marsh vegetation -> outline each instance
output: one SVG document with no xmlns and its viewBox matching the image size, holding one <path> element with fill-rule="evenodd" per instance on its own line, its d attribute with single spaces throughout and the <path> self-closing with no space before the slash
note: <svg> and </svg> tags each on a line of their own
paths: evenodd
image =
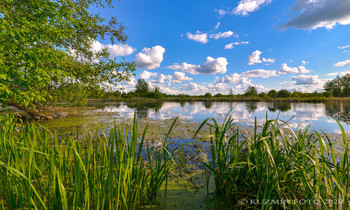
<svg viewBox="0 0 350 210">
<path fill-rule="evenodd" d="M 256 121 L 252 131 L 248 132 L 234 122 L 229 114 L 220 124 L 213 118 L 207 119 L 200 124 L 189 142 L 169 147 L 172 143 L 168 138 L 177 122 L 177 118 L 170 124 L 167 134 L 157 143 L 147 141 L 147 126 L 139 133 L 137 117 L 127 125 L 115 124 L 109 133 L 90 133 L 80 136 L 79 131 L 73 132 L 67 136 L 60 136 L 32 123 L 19 124 L 11 119 L 2 122 L 0 129 L 0 180 L 2 188 L 0 190 L 0 205 L 4 208 L 22 208 L 59 209 L 78 208 L 138 209 L 147 207 L 164 208 L 167 204 L 167 187 L 172 186 L 170 194 L 178 180 L 187 180 L 192 183 L 195 176 L 201 176 L 202 182 L 191 186 L 196 191 L 207 192 L 209 206 L 244 207 L 240 200 L 253 200 L 262 199 L 279 200 L 312 199 L 320 202 L 301 205 L 289 203 L 278 204 L 282 208 L 290 209 L 301 208 L 347 208 L 349 197 L 349 147 L 343 127 L 339 124 L 342 134 L 342 139 L 332 139 L 324 133 L 303 131 L 296 132 L 285 122 L 278 120 L 266 120 L 262 127 L 258 127 Z M 271 205 L 259 204 L 255 206 L 248 205 L 245 207 L 271 208 Z M 203 129 L 207 129 L 207 135 L 197 135 Z"/>
</svg>

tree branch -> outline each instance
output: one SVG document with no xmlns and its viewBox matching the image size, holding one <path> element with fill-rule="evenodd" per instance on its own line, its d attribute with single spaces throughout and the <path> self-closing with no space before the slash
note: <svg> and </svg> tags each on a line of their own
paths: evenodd
<svg viewBox="0 0 350 210">
<path fill-rule="evenodd" d="M 24 111 L 33 117 L 38 117 L 44 119 L 52 120 L 53 118 L 54 117 L 50 116 L 44 114 L 28 108 L 19 104 L 19 103 L 12 101 L 8 99 L 7 101 L 8 105 L 14 106 L 15 107 L 19 109 Z"/>
</svg>

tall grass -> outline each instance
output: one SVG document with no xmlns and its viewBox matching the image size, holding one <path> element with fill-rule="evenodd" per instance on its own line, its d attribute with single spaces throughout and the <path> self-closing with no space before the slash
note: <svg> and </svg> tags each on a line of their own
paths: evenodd
<svg viewBox="0 0 350 210">
<path fill-rule="evenodd" d="M 99 135 L 89 135 L 85 137 L 71 135 L 61 140 L 56 134 L 52 135 L 46 130 L 38 127 L 34 124 L 17 125 L 13 120 L 4 121 L 0 127 L 0 207 L 14 209 L 25 208 L 46 209 L 138 209 L 156 198 L 163 183 L 167 181 L 171 163 L 171 154 L 167 151 L 166 138 L 160 148 L 148 147 L 148 158 L 141 154 L 143 148 L 146 132 L 145 128 L 142 138 L 138 138 L 138 122 L 136 117 L 130 126 L 115 126 L 110 132 L 108 137 Z"/>
<path fill-rule="evenodd" d="M 12 120 L 1 121 L 0 128 L 0 206 L 5 209 L 141 209 L 159 199 L 160 189 L 164 188 L 163 199 L 165 204 L 170 170 L 180 167 L 179 173 L 189 173 L 190 163 L 186 158 L 184 147 L 189 144 L 182 145 L 170 152 L 167 145 L 167 139 L 176 121 L 172 125 L 160 146 L 151 146 L 145 142 L 147 127 L 143 130 L 142 135 L 138 136 L 138 122 L 136 118 L 128 125 L 115 125 L 108 135 L 92 134 L 80 137 L 78 132 L 65 137 L 60 137 L 56 134 L 51 134 L 45 129 L 32 124 L 17 124 Z M 199 127 L 194 136 L 200 152 L 197 154 L 204 166 L 208 192 L 212 175 L 215 183 L 215 196 L 222 198 L 233 208 L 260 208 L 264 209 L 279 208 L 291 209 L 300 208 L 327 209 L 348 209 L 350 195 L 349 147 L 343 127 L 339 123 L 342 133 L 342 140 L 338 141 L 329 138 L 326 134 L 307 130 L 294 132 L 285 121 L 267 120 L 261 129 L 256 124 L 249 133 L 236 125 L 229 114 L 221 125 L 214 119 L 207 119 Z M 202 139 L 197 139 L 197 135 L 206 124 L 210 127 L 210 134 Z M 204 151 L 201 146 L 205 140 L 209 140 L 209 152 Z M 245 206 L 239 205 L 240 200 L 248 201 Z M 294 201 L 306 201 L 302 206 Z M 177 158 L 172 159 L 175 153 L 179 154 Z M 271 205 L 272 201 L 282 202 Z M 271 203 L 261 202 L 267 200 Z"/>
<path fill-rule="evenodd" d="M 206 123 L 211 129 L 211 134 L 205 138 L 210 141 L 210 158 L 201 149 L 199 154 L 208 174 L 213 174 L 215 182 L 215 194 L 224 198 L 231 206 L 238 205 L 239 201 L 249 207 L 267 209 L 277 205 L 270 206 L 272 201 L 276 202 L 281 208 L 312 208 L 319 209 L 323 208 L 348 209 L 349 205 L 349 187 L 350 181 L 349 166 L 349 147 L 343 127 L 339 123 L 342 133 L 343 140 L 335 143 L 325 134 L 321 134 L 315 131 L 310 133 L 308 129 L 295 133 L 286 122 L 275 120 L 267 120 L 260 132 L 256 123 L 251 133 L 245 132 L 235 125 L 231 117 L 227 117 L 221 125 L 214 119 L 208 119 L 201 124 L 193 139 Z M 336 158 L 337 155 L 335 151 L 336 146 L 341 148 L 340 158 Z M 200 139 L 198 143 L 204 140 Z"/>
</svg>

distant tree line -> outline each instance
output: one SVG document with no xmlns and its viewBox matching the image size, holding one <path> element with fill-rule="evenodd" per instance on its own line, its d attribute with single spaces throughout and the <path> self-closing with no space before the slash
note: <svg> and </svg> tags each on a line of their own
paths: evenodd
<svg viewBox="0 0 350 210">
<path fill-rule="evenodd" d="M 324 92 L 317 92 L 317 91 L 310 93 L 305 93 L 298 91 L 294 91 L 292 92 L 284 89 L 278 90 L 280 91 L 275 90 L 271 90 L 266 93 L 267 92 L 262 92 L 258 94 L 258 92 L 256 88 L 252 86 L 249 86 L 246 90 L 244 94 L 241 96 L 256 97 L 260 97 L 265 99 L 270 98 L 298 98 L 317 97 L 331 97 L 333 96 L 331 92 L 328 91 Z"/>
<path fill-rule="evenodd" d="M 324 86 L 324 92 L 319 92 L 315 91 L 311 93 L 305 93 L 298 91 L 289 91 L 285 89 L 279 90 L 272 90 L 265 92 L 258 93 L 257 89 L 253 86 L 250 86 L 246 89 L 244 94 L 234 95 L 231 88 L 228 95 L 220 93 L 213 95 L 209 92 L 204 94 L 200 96 L 193 96 L 186 94 L 171 95 L 162 93 L 158 87 L 151 90 L 148 83 L 145 80 L 141 79 L 138 80 L 136 85 L 135 90 L 127 93 L 121 93 L 120 91 L 103 93 L 108 96 L 112 95 L 117 97 L 126 98 L 133 98 L 137 97 L 148 98 L 153 98 L 158 99 L 166 97 L 188 98 L 192 97 L 203 98 L 214 98 L 231 97 L 240 98 L 253 97 L 265 99 L 284 98 L 304 98 L 335 97 L 350 97 L 350 74 L 342 76 L 338 76 L 332 80 L 328 81 Z"/>
<path fill-rule="evenodd" d="M 126 98 L 152 98 L 159 99 L 163 98 L 168 95 L 161 93 L 159 87 L 155 87 L 152 91 L 148 83 L 143 79 L 138 79 L 137 84 L 136 82 L 135 90 L 131 91 L 127 93 L 119 91 L 120 90 L 115 91 L 111 91 L 105 92 L 102 91 L 93 93 L 90 97 L 96 98 L 103 97 L 107 97 Z"/>
</svg>

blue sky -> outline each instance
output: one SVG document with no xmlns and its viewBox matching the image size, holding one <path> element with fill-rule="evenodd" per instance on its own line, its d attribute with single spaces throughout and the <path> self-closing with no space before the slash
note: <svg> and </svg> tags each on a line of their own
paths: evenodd
<svg viewBox="0 0 350 210">
<path fill-rule="evenodd" d="M 97 49 L 105 47 L 109 48 L 112 56 L 119 58 L 123 56 L 130 61 L 136 61 L 137 67 L 136 75 L 128 82 L 123 83 L 126 91 L 132 90 L 138 78 L 146 79 L 152 88 L 159 86 L 161 91 L 172 94 L 180 93 L 203 94 L 207 92 L 227 94 L 231 88 L 236 93 L 243 93 L 248 86 L 255 86 L 260 92 L 272 89 L 285 89 L 303 91 L 321 91 L 324 83 L 338 75 L 346 74 L 350 65 L 350 0 L 296 0 L 292 1 L 278 0 L 243 0 L 239 1 L 189 0 L 166 1 L 156 0 L 121 0 L 119 4 L 116 0 L 113 9 L 96 9 L 92 12 L 100 12 L 104 17 L 115 16 L 126 26 L 127 42 L 123 44 L 108 45 L 108 41 L 98 40 L 93 47 Z"/>
</svg>

